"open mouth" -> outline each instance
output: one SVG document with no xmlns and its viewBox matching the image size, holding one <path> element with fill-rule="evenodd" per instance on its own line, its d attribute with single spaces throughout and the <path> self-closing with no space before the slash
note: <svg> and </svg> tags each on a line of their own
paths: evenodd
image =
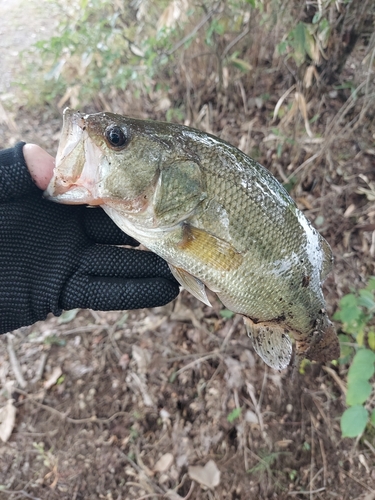
<svg viewBox="0 0 375 500">
<path fill-rule="evenodd" d="M 81 204 L 85 203 L 93 205 L 102 204 L 97 192 L 97 183 L 101 152 L 89 138 L 86 128 L 85 116 L 66 107 L 63 114 L 63 127 L 56 158 L 56 165 L 53 176 L 44 194 L 46 198 L 56 202 L 71 204 Z"/>
</svg>

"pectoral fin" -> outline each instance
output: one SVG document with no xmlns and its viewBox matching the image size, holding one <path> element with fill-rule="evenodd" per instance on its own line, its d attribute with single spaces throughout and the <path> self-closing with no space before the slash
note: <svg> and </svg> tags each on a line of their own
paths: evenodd
<svg viewBox="0 0 375 500">
<path fill-rule="evenodd" d="M 249 318 L 244 317 L 244 321 L 248 336 L 251 338 L 254 349 L 266 364 L 275 369 L 280 370 L 286 368 L 290 362 L 292 354 L 292 345 L 290 337 L 282 326 L 276 323 L 269 322 L 255 323 Z"/>
<path fill-rule="evenodd" d="M 178 282 L 187 290 L 194 296 L 210 307 L 212 307 L 211 303 L 210 303 L 206 294 L 205 285 L 197 278 L 188 273 L 182 269 L 169 264 L 172 273 Z"/>
<path fill-rule="evenodd" d="M 174 223 L 181 220 L 181 216 L 187 216 L 206 196 L 204 181 L 198 164 L 189 160 L 184 161 L 182 160 L 164 168 L 160 173 L 154 196 L 153 203 L 155 218 L 161 223 L 165 225 Z"/>
<path fill-rule="evenodd" d="M 229 243 L 210 234 L 205 231 L 189 225 L 190 224 L 183 224 L 182 240 L 178 245 L 179 249 L 193 256 L 203 264 L 220 271 L 229 271 L 237 269 L 242 262 L 243 258 L 241 254 Z"/>
</svg>

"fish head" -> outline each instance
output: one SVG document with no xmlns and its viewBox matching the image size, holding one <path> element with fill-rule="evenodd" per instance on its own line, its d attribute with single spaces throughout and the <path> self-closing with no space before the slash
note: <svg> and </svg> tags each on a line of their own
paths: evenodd
<svg viewBox="0 0 375 500">
<path fill-rule="evenodd" d="M 108 200 L 121 202 L 124 210 L 136 212 L 144 209 L 156 186 L 161 159 L 165 153 L 165 146 L 156 141 L 150 140 L 151 134 L 147 127 L 140 125 L 145 122 L 109 113 L 85 114 L 67 108 L 64 112 L 62 132 L 56 159 L 56 165 L 53 176 L 45 193 L 46 197 L 59 203 L 76 204 L 105 205 Z"/>
</svg>

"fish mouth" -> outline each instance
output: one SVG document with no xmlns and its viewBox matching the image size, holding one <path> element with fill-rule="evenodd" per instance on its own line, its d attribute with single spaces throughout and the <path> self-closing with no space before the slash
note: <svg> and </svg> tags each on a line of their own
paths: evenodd
<svg viewBox="0 0 375 500">
<path fill-rule="evenodd" d="M 56 157 L 56 166 L 54 170 L 53 176 L 47 188 L 44 193 L 45 198 L 55 202 L 70 204 L 84 204 L 99 205 L 103 203 L 99 195 L 97 183 L 92 180 L 98 178 L 98 173 L 100 161 L 103 153 L 90 139 L 87 131 L 86 116 L 79 112 L 66 108 L 63 113 L 63 124 L 61 136 Z"/>
</svg>

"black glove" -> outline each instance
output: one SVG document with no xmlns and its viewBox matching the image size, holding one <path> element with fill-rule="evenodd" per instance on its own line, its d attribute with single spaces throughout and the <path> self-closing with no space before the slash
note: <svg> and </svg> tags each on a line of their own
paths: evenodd
<svg viewBox="0 0 375 500">
<path fill-rule="evenodd" d="M 151 252 L 121 248 L 112 245 L 128 245 L 137 246 L 137 242 L 122 232 L 100 208 L 93 209 L 82 206 L 59 205 L 42 198 L 42 191 L 35 186 L 27 169 L 22 152 L 23 142 L 12 148 L 0 152 L 0 334 L 45 319 L 49 312 L 59 316 L 63 309 L 86 308 L 101 310 L 133 309 L 159 306 L 167 303 L 176 297 L 179 291 L 179 285 L 172 276 L 166 262 Z"/>
</svg>

